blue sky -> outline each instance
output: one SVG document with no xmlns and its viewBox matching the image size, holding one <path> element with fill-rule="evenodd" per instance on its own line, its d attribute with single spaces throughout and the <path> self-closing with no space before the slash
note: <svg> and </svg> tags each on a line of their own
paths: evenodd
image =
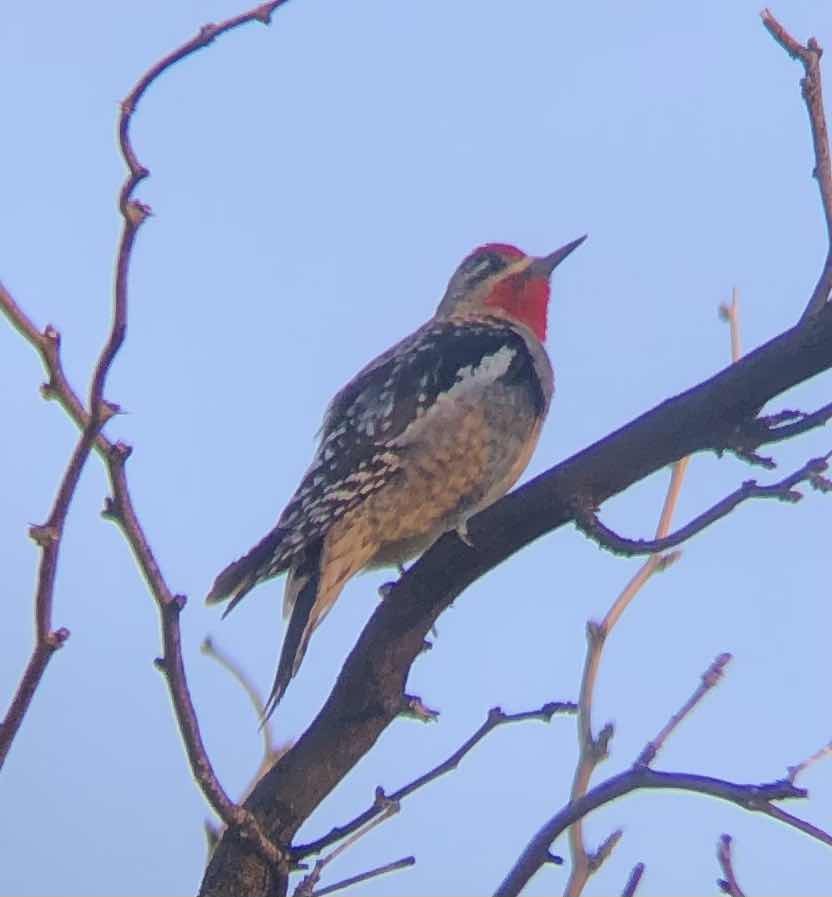
<svg viewBox="0 0 832 897">
<path fill-rule="evenodd" d="M 107 430 L 135 447 L 128 468 L 136 504 L 171 587 L 191 597 L 184 619 L 186 663 L 211 757 L 232 795 L 244 789 L 260 755 L 256 722 L 239 688 L 198 649 L 208 632 L 267 689 L 282 636 L 279 583 L 261 586 L 225 623 L 201 601 L 216 573 L 270 529 L 306 466 L 326 401 L 363 363 L 430 316 L 457 261 L 479 242 L 506 241 L 542 254 L 587 231 L 591 238 L 555 275 L 549 345 L 558 379 L 554 405 L 529 473 L 539 472 L 728 363 L 728 332 L 715 310 L 739 287 L 744 347 L 756 346 L 794 323 L 813 287 L 826 248 L 797 66 L 771 41 L 752 2 L 593 4 L 291 0 L 268 29 L 254 25 L 229 35 L 164 76 L 134 119 L 135 145 L 152 174 L 138 194 L 154 208 L 134 251 L 129 339 L 113 370 L 107 395 L 126 410 Z M 156 612 L 119 532 L 98 516 L 107 489 L 101 464 L 90 461 L 67 524 L 54 616 L 73 636 L 52 664 L 0 779 L 0 893 L 169 894 L 195 891 L 206 856 L 201 824 L 208 808 L 193 785 L 154 658 L 159 652 Z M 728 677 L 674 736 L 654 765 L 752 782 L 770 781 L 829 739 L 829 500 L 812 493 L 795 508 L 772 503 L 744 507 L 688 545 L 679 564 L 647 586 L 608 643 L 599 683 L 596 726 L 612 718 L 618 730 L 601 777 L 625 768 L 684 700 L 716 653 L 734 653 Z M 81 3 L 70 6 L 11 5 L 0 36 L 3 164 L 0 168 L 0 276 L 35 320 L 61 329 L 67 374 L 83 391 L 108 326 L 121 165 L 113 137 L 118 103 L 149 64 L 208 22 L 239 12 L 242 3 Z M 577 696 L 587 619 L 600 617 L 639 563 L 605 555 L 570 527 L 531 545 L 465 593 L 441 619 L 435 649 L 414 665 L 408 688 L 443 713 L 435 726 L 398 721 L 300 833 L 311 839 L 364 809 L 378 784 L 392 791 L 456 749 L 496 703 L 513 712 Z M 574 723 L 560 719 L 496 731 L 455 772 L 407 801 L 400 813 L 330 866 L 330 882 L 412 852 L 417 866 L 360 888 L 362 894 L 479 893 L 492 891 L 532 833 L 566 801 L 576 754 Z M 587 893 L 620 892 L 635 861 L 648 864 L 640 894 L 715 892 L 715 841 L 724 830 L 734 835 L 738 876 L 749 893 L 818 894 L 832 881 L 832 852 L 791 830 L 697 796 L 637 794 L 592 817 L 586 828 L 591 844 L 623 825 L 624 838 Z M 4 572 L 0 697 L 9 698 L 31 648 L 31 595 L 38 556 L 26 527 L 44 518 L 77 433 L 57 408 L 38 399 L 42 372 L 33 350 L 0 324 L 0 565 Z M 318 634 L 276 717 L 277 738 L 296 737 L 316 712 L 375 603 L 383 572 L 354 579 Z M 691 464 L 678 515 L 685 520 L 750 477 L 775 478 L 730 458 L 699 457 Z M 668 478 L 664 471 L 607 504 L 603 519 L 631 536 L 653 532 Z M 832 7 L 786 0 L 773 10 L 795 34 L 832 46 Z M 832 828 L 832 763 L 806 774 L 811 801 L 787 809 Z M 776 449 L 782 475 L 830 448 L 830 433 L 818 432 Z M 829 375 L 795 390 L 776 406 L 812 409 L 828 401 Z M 529 895 L 559 892 L 567 873 L 550 866 L 530 884 Z"/>
</svg>

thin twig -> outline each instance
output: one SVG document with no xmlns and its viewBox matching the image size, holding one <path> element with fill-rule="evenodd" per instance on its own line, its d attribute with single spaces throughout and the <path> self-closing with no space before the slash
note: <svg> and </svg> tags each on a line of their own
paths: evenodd
<svg viewBox="0 0 832 897">
<path fill-rule="evenodd" d="M 732 837 L 728 834 L 723 834 L 720 838 L 717 845 L 717 857 L 725 879 L 719 879 L 717 883 L 723 893 L 727 894 L 731 897 L 746 897 L 738 883 L 733 869 L 732 850 Z"/>
<path fill-rule="evenodd" d="M 293 860 L 298 860 L 321 851 L 330 845 L 350 835 L 382 812 L 390 802 L 398 804 L 408 796 L 442 775 L 455 769 L 464 757 L 493 730 L 503 725 L 532 720 L 549 722 L 554 714 L 573 713 L 578 709 L 573 702 L 549 702 L 537 710 L 508 714 L 504 713 L 500 707 L 491 708 L 485 721 L 470 738 L 443 762 L 388 796 L 381 788 L 377 788 L 373 803 L 367 810 L 345 825 L 333 828 L 329 833 L 315 841 L 293 847 L 291 852 Z"/>
<path fill-rule="evenodd" d="M 258 688 L 237 662 L 217 646 L 212 638 L 206 636 L 200 648 L 203 654 L 213 659 L 225 669 L 245 691 L 251 702 L 258 720 L 262 720 L 260 727 L 263 740 L 263 754 L 260 765 L 259 770 L 263 770 L 285 751 L 286 746 L 276 747 L 274 741 L 271 719 L 264 716 L 265 702 Z"/>
<path fill-rule="evenodd" d="M 825 757 L 832 755 L 832 740 L 811 755 L 796 765 L 788 767 L 788 778 L 792 783 L 811 766 Z"/>
<path fill-rule="evenodd" d="M 671 789 L 702 794 L 732 803 L 748 811 L 761 813 L 799 830 L 822 843 L 832 846 L 832 835 L 808 822 L 784 811 L 772 802 L 781 800 L 807 797 L 808 792 L 784 779 L 759 785 L 734 783 L 729 781 L 686 773 L 657 771 L 649 767 L 635 765 L 627 770 L 602 782 L 577 801 L 570 801 L 537 832 L 496 891 L 496 897 L 516 897 L 536 872 L 545 864 L 550 845 L 568 827 L 598 808 L 636 790 L 658 790 Z"/>
<path fill-rule="evenodd" d="M 639 861 L 634 867 L 622 893 L 622 897 L 634 897 L 637 889 L 645 870 L 645 864 Z"/>
<path fill-rule="evenodd" d="M 801 91 L 809 115 L 815 160 L 813 175 L 817 180 L 827 227 L 828 251 L 821 274 L 808 304 L 801 317 L 801 322 L 818 313 L 828 300 L 832 287 L 832 167 L 823 101 L 820 62 L 823 51 L 815 38 L 810 38 L 804 46 L 790 34 L 767 8 L 761 12 L 763 24 L 772 36 L 792 57 L 801 60 L 806 76 L 801 80 Z"/>
<path fill-rule="evenodd" d="M 821 491 L 827 491 L 832 487 L 832 483 L 823 475 L 828 468 L 828 459 L 832 456 L 830 452 L 823 456 L 809 460 L 801 468 L 779 482 L 767 485 L 759 485 L 756 480 L 745 481 L 739 488 L 669 536 L 652 540 L 628 539 L 620 536 L 601 522 L 596 512 L 578 500 L 574 501 L 574 520 L 577 528 L 604 548 L 614 553 L 628 556 L 658 553 L 678 546 L 728 514 L 741 503 L 756 498 L 772 498 L 792 503 L 798 502 L 803 496 L 794 487 L 805 481 Z"/>
<path fill-rule="evenodd" d="M 414 865 L 416 861 L 414 856 L 409 856 L 384 865 L 317 890 L 313 892 L 312 897 L 324 897 L 324 895 L 332 893 L 350 886 L 384 874 Z"/>
<path fill-rule="evenodd" d="M 813 412 L 807 413 L 796 411 L 784 411 L 779 414 L 755 418 L 742 427 L 743 434 L 751 441 L 754 447 L 784 441 L 826 424 L 832 417 L 832 401 Z M 791 423 L 782 423 L 785 421 L 795 421 Z"/>
<path fill-rule="evenodd" d="M 332 851 L 315 862 L 312 872 L 303 878 L 295 890 L 294 897 L 311 897 L 315 887 L 318 883 L 325 867 L 359 840 L 365 836 L 372 830 L 399 812 L 400 804 L 389 799 L 384 799 L 385 808 L 381 815 L 377 816 L 346 838 Z"/>
<path fill-rule="evenodd" d="M 231 657 L 219 649 L 210 637 L 206 637 L 201 647 L 202 653 L 218 662 L 239 683 L 250 699 L 258 719 L 263 719 L 264 702 L 261 694 L 250 678 Z M 261 726 L 263 741 L 263 749 L 260 761 L 248 784 L 242 791 L 238 803 L 242 804 L 264 773 L 291 748 L 293 742 L 289 740 L 279 744 L 275 743 L 271 723 L 266 719 Z M 221 835 L 222 827 L 217 827 L 207 820 L 204 824 L 210 853 Z"/>
<path fill-rule="evenodd" d="M 709 691 L 715 687 L 721 680 L 725 668 L 732 658 L 731 654 L 726 652 L 719 655 L 704 673 L 698 687 L 683 705 L 670 719 L 654 739 L 647 744 L 637 759 L 636 764 L 650 765 L 657 755 L 670 735 L 701 701 Z"/>
<path fill-rule="evenodd" d="M 732 290 L 732 296 L 730 305 L 724 303 L 719 306 L 719 316 L 730 325 L 731 353 L 732 362 L 736 363 L 742 355 L 741 346 L 739 312 L 739 301 L 738 290 L 735 286 Z"/>
</svg>

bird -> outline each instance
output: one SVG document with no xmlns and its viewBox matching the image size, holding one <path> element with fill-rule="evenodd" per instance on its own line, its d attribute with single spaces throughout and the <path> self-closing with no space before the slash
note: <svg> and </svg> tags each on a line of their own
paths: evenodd
<svg viewBox="0 0 832 897">
<path fill-rule="evenodd" d="M 402 565 L 423 552 L 445 533 L 454 532 L 469 546 L 468 519 L 503 496 L 519 478 L 533 454 L 554 393 L 554 374 L 545 346 L 551 273 L 586 239 L 585 235 L 544 256 L 534 257 L 507 243 L 487 243 L 469 253 L 454 272 L 434 314 L 425 324 L 369 363 L 333 397 L 325 413 L 318 446 L 310 465 L 274 527 L 260 542 L 218 574 L 206 599 L 209 604 L 230 600 L 225 616 L 258 584 L 286 572 L 283 611 L 289 621 L 264 719 L 274 711 L 303 660 L 311 635 L 333 606 L 347 581 L 363 569 Z"/>
</svg>

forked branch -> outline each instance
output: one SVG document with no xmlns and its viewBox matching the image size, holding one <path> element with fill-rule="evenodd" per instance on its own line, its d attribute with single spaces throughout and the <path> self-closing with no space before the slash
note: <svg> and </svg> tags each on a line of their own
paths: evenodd
<svg viewBox="0 0 832 897">
<path fill-rule="evenodd" d="M 95 446 L 105 459 L 113 493 L 104 512 L 120 526 L 147 581 L 161 617 L 164 654 L 157 664 L 164 674 L 193 773 L 208 801 L 229 828 L 251 843 L 260 856 L 273 867 L 286 868 L 286 855 L 264 835 L 253 814 L 231 801 L 217 779 L 207 755 L 187 685 L 181 650 L 179 616 L 186 598 L 171 593 L 135 512 L 124 469 L 131 450 L 126 444 L 110 442 L 98 432 L 118 408 L 104 400 L 105 381 L 126 335 L 128 316 L 128 275 L 136 234 L 151 210 L 132 196 L 137 186 L 149 173 L 138 158 L 131 141 L 130 124 L 137 104 L 157 78 L 172 66 L 208 44 L 218 36 L 253 20 L 268 24 L 273 11 L 287 0 L 274 0 L 216 25 L 205 25 L 196 36 L 157 62 L 143 75 L 122 104 L 118 128 L 120 147 L 129 172 L 118 197 L 123 223 L 116 264 L 112 325 L 92 376 L 88 410 L 67 381 L 61 364 L 57 331 L 48 326 L 41 334 L 5 289 L 0 289 L 0 306 L 14 327 L 39 351 L 50 379 L 43 391 L 47 398 L 57 398 L 82 431 L 48 521 L 30 533 L 44 551 L 35 602 L 38 637 L 34 651 L 0 733 L 0 765 L 26 712 L 51 654 L 69 636 L 65 630 L 50 631 L 55 572 L 62 526 L 84 464 Z"/>
</svg>

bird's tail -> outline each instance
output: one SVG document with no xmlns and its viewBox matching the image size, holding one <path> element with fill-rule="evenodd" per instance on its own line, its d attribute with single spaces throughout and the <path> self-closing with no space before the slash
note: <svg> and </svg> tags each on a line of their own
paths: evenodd
<svg viewBox="0 0 832 897">
<path fill-rule="evenodd" d="M 323 540 L 318 539 L 294 556 L 287 578 L 284 595 L 284 616 L 289 616 L 289 624 L 284 638 L 274 683 L 264 710 L 264 720 L 270 716 L 282 698 L 290 681 L 298 671 L 306 651 L 310 637 L 321 617 L 315 611 L 319 597 Z"/>
<path fill-rule="evenodd" d="M 277 575 L 289 566 L 290 561 L 288 557 L 281 563 L 281 544 L 284 539 L 285 531 L 278 527 L 273 530 L 245 555 L 232 563 L 218 575 L 206 599 L 206 603 L 212 604 L 231 599 L 223 614 L 223 619 L 258 582 Z"/>
<path fill-rule="evenodd" d="M 282 648 L 274 685 L 265 709 L 264 719 L 271 714 L 281 699 L 289 683 L 299 669 L 312 634 L 336 602 L 347 580 L 365 566 L 371 558 L 374 548 L 372 542 L 351 538 L 361 533 L 353 527 L 346 542 L 323 537 L 309 543 L 293 555 L 284 593 L 284 615 L 290 618 Z"/>
</svg>

